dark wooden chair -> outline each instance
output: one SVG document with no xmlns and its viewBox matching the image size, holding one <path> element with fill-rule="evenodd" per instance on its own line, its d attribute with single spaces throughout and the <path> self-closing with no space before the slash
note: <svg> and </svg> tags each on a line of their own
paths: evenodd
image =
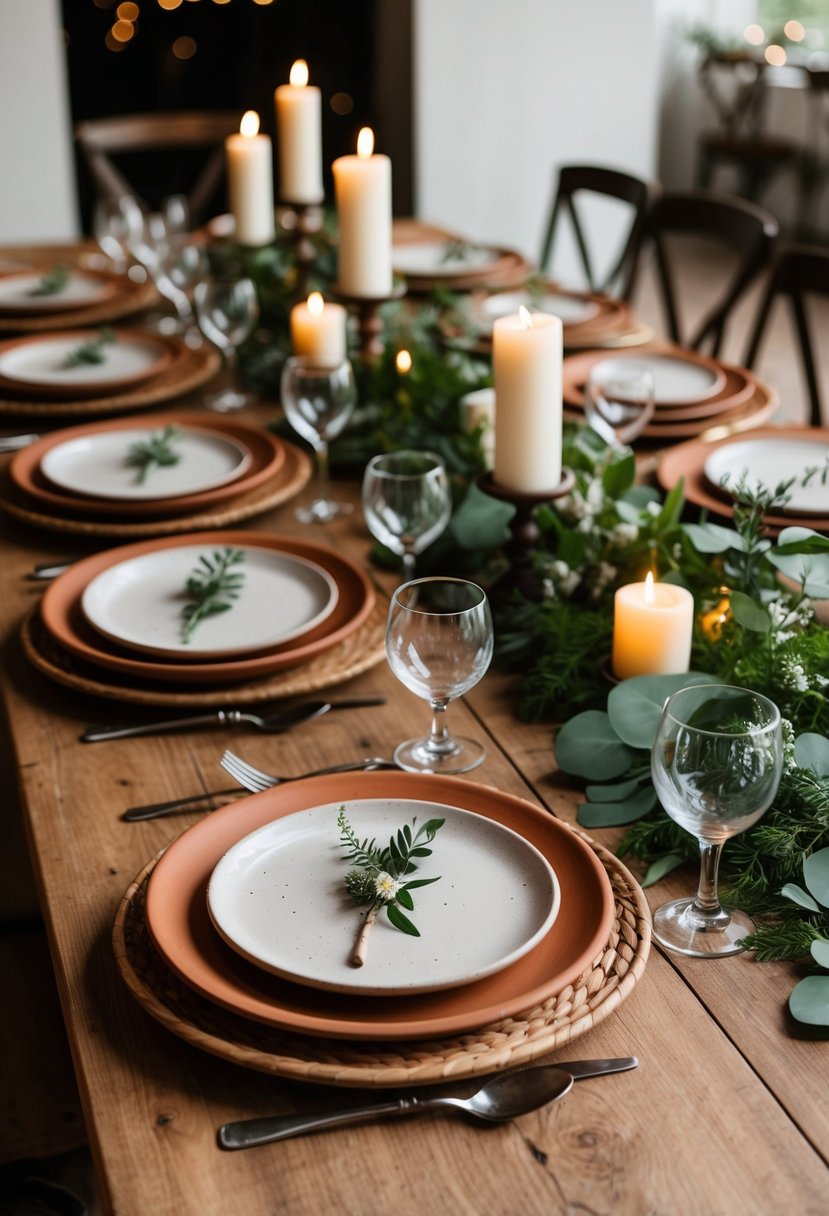
<svg viewBox="0 0 829 1216">
<path fill-rule="evenodd" d="M 822 424 L 821 399 L 804 297 L 811 295 L 829 296 L 829 252 L 826 248 L 803 245 L 791 245 L 780 248 L 751 333 L 744 362 L 749 369 L 754 366 L 774 304 L 779 297 L 788 297 L 797 333 L 810 402 L 810 424 L 817 427 Z"/>
<path fill-rule="evenodd" d="M 711 54 L 704 59 L 699 69 L 701 85 L 721 121 L 719 129 L 703 131 L 699 137 L 696 182 L 699 188 L 711 188 L 719 168 L 727 166 L 737 170 L 737 194 L 755 202 L 777 174 L 787 167 L 796 168 L 802 148 L 795 140 L 769 134 L 765 129 L 767 90 L 766 77 L 768 66 L 762 58 L 750 52 L 734 52 L 726 54 Z"/>
<path fill-rule="evenodd" d="M 547 271 L 552 256 L 558 223 L 563 211 L 569 215 L 587 282 L 591 290 L 611 292 L 622 299 L 630 300 L 635 286 L 640 248 L 648 210 L 659 193 L 659 185 L 624 172 L 599 166 L 569 165 L 560 168 L 555 196 L 543 242 L 539 265 L 542 271 Z M 582 221 L 575 198 L 576 194 L 594 194 L 618 200 L 632 208 L 631 223 L 619 255 L 608 274 L 599 280 L 594 270 Z"/>
<path fill-rule="evenodd" d="M 665 193 L 656 200 L 649 215 L 646 237 L 655 250 L 657 278 L 670 336 L 674 342 L 699 351 L 707 344 L 711 355 L 719 355 L 731 311 L 756 276 L 769 265 L 779 229 L 779 223 L 769 212 L 743 199 L 711 191 L 694 190 L 686 192 Z M 678 284 L 666 238 L 678 234 L 699 237 L 738 256 L 738 265 L 692 334 L 683 334 L 679 321 Z"/>
<path fill-rule="evenodd" d="M 76 142 L 89 169 L 98 196 L 132 195 L 145 210 L 148 205 L 113 158 L 139 153 L 183 152 L 187 150 L 206 150 L 206 157 L 186 195 L 191 215 L 197 222 L 205 217 L 205 212 L 224 175 L 225 167 L 224 138 L 239 129 L 241 111 L 216 111 L 126 115 L 83 122 L 75 127 Z"/>
</svg>

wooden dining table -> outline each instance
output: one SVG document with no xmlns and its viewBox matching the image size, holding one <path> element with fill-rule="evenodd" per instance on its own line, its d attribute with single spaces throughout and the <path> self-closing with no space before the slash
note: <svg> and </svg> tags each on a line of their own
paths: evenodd
<svg viewBox="0 0 829 1216">
<path fill-rule="evenodd" d="M 388 1089 L 363 1090 L 284 1079 L 216 1057 L 173 1034 L 139 1006 L 119 974 L 111 942 L 115 914 L 133 877 L 177 836 L 202 818 L 204 810 L 135 824 L 121 820 L 125 808 L 229 785 L 217 761 L 228 746 L 262 769 L 289 774 L 366 755 L 389 755 L 399 741 L 425 730 L 428 707 L 399 684 L 383 661 L 334 691 L 340 696 L 382 695 L 386 705 L 331 713 L 274 737 L 243 728 L 203 729 L 92 744 L 78 742 L 86 723 L 130 718 L 130 707 L 60 687 L 32 668 L 21 651 L 20 626 L 42 590 L 25 576 L 39 560 L 75 558 L 97 545 L 3 521 L 2 693 L 16 772 L 5 779 L 20 782 L 22 811 L 103 1210 L 127 1216 L 221 1213 L 372 1216 L 459 1213 L 480 1216 L 574 1213 L 753 1216 L 794 1211 L 821 1216 L 829 1210 L 828 1043 L 810 1039 L 786 1014 L 786 997 L 803 970 L 794 964 L 759 964 L 749 954 L 717 962 L 688 959 L 653 946 L 636 984 L 604 1018 L 586 1019 L 577 1038 L 535 1063 L 636 1055 L 640 1066 L 631 1072 L 578 1082 L 566 1098 L 496 1127 L 440 1115 L 365 1123 L 240 1152 L 222 1151 L 215 1137 L 221 1123 L 273 1114 L 337 1109 L 387 1097 Z M 516 718 L 514 679 L 494 668 L 451 712 L 455 729 L 484 743 L 487 759 L 463 780 L 519 796 L 574 825 L 580 789 L 556 771 L 552 723 L 530 724 Z M 325 526 L 299 524 L 293 510 L 312 490 L 245 525 L 248 529 L 322 540 L 369 568 L 372 543 L 362 519 L 356 483 L 337 486 L 355 505 L 353 514 Z M 646 893 L 652 906 L 694 887 L 695 874 L 680 869 Z M 472 1078 L 439 1086 L 434 1092 L 469 1095 L 483 1082 Z M 381 596 L 396 585 L 394 573 L 371 568 Z M 268 422 L 275 409 L 262 404 L 250 416 Z M 599 842 L 612 850 L 619 836 L 607 830 Z"/>
</svg>

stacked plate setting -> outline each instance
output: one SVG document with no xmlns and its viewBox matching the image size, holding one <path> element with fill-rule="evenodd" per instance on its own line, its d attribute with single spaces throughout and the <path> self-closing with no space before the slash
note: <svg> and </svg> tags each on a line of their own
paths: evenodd
<svg viewBox="0 0 829 1216">
<path fill-rule="evenodd" d="M 367 773 L 318 778 L 268 791 L 204 819 L 172 845 L 154 869 L 147 894 L 146 919 L 153 941 L 169 968 L 204 996 L 240 1016 L 303 1035 L 363 1040 L 424 1039 L 476 1028 L 539 1005 L 574 981 L 603 949 L 614 924 L 614 897 L 607 874 L 592 849 L 565 826 L 522 799 L 456 779 L 398 773 Z M 406 937 L 381 916 L 371 929 L 366 962 L 359 970 L 348 963 L 364 914 L 346 896 L 337 814 L 342 805 L 358 836 L 371 835 L 382 844 L 406 822 L 445 818 L 417 875 L 441 879 L 417 891 L 415 919 L 422 936 Z"/>
<path fill-rule="evenodd" d="M 459 341 L 483 353 L 491 353 L 493 323 L 500 317 L 517 314 L 521 305 L 532 312 L 548 313 L 559 317 L 563 324 L 563 337 L 565 349 L 595 347 L 616 342 L 623 344 L 627 336 L 635 334 L 630 306 L 624 302 L 601 294 L 568 290 L 550 281 L 546 281 L 532 290 L 525 288 L 472 293 L 469 304 L 469 320 L 472 331 L 472 339 L 460 337 Z"/>
<path fill-rule="evenodd" d="M 10 463 L 0 501 L 12 513 L 21 512 L 24 518 L 62 531 L 97 532 L 101 535 L 151 535 L 173 530 L 183 531 L 208 523 L 212 512 L 231 512 L 229 523 L 275 504 L 272 497 L 283 491 L 296 493 L 310 472 L 308 462 L 300 451 L 257 426 L 210 413 L 156 414 L 121 420 L 88 424 L 55 432 L 17 453 Z M 130 456 L 135 446 L 158 439 L 168 427 L 174 429 L 169 444 L 177 460 L 171 465 L 150 467 L 145 478 Z"/>
<path fill-rule="evenodd" d="M 395 244 L 392 251 L 392 265 L 394 273 L 405 278 L 408 291 L 413 294 L 426 293 L 438 288 L 454 291 L 466 291 L 478 289 L 485 285 L 498 286 L 518 285 L 525 280 L 530 270 L 529 265 L 519 252 L 503 248 L 444 239 Z"/>
<path fill-rule="evenodd" d="M 155 287 L 150 283 L 137 283 L 127 277 L 109 272 L 78 267 L 68 268 L 64 281 L 53 291 L 42 292 L 44 279 L 61 259 L 57 257 L 51 266 L 7 271 L 0 276 L 0 332 L 41 332 L 104 323 L 132 314 L 153 304 L 157 298 Z"/>
<path fill-rule="evenodd" d="M 50 646 L 117 690 L 121 683 L 125 692 L 150 685 L 184 690 L 196 687 L 238 685 L 305 664 L 342 643 L 366 621 L 375 602 L 370 582 L 361 570 L 330 547 L 305 540 L 248 532 L 204 532 L 119 547 L 76 562 L 45 591 L 38 616 Z M 188 603 L 186 581 L 203 563 L 227 549 L 240 551 L 244 559 L 232 569 L 242 574 L 240 593 L 229 609 L 202 620 L 187 638 L 182 610 Z"/>
<path fill-rule="evenodd" d="M 730 431 L 750 428 L 766 420 L 774 404 L 771 394 L 745 369 L 675 347 L 660 346 L 613 352 L 612 360 L 631 360 L 652 370 L 655 388 L 655 412 L 651 421 L 642 432 L 643 437 L 658 442 L 673 442 L 697 436 L 715 427 L 725 427 Z M 604 352 L 592 352 L 568 356 L 563 363 L 563 395 L 566 419 L 584 421 L 585 389 L 592 368 L 610 357 Z"/>
</svg>

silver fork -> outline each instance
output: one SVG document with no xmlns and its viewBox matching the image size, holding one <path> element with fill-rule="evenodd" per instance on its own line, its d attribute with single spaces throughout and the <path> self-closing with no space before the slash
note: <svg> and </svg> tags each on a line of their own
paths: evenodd
<svg viewBox="0 0 829 1216">
<path fill-rule="evenodd" d="M 277 777 L 254 767 L 230 750 L 226 750 L 221 759 L 220 764 L 238 783 L 251 792 L 261 792 L 292 778 Z M 394 761 L 381 757 L 368 757 L 360 760 L 327 767 L 302 775 L 306 777 L 353 771 L 369 770 L 387 767 L 396 768 Z"/>
</svg>

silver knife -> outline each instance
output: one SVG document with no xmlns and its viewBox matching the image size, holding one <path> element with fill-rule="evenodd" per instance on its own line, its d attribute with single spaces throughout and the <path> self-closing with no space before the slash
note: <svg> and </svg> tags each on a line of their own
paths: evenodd
<svg viewBox="0 0 829 1216">
<path fill-rule="evenodd" d="M 299 1114 L 278 1116 L 238 1121 L 225 1124 L 218 1129 L 217 1140 L 222 1148 L 233 1150 L 256 1146 L 311 1131 L 336 1126 L 338 1122 L 349 1124 L 371 1118 L 408 1112 L 413 1103 L 404 1099 L 382 1103 L 360 1109 L 337 1112 L 323 1112 L 318 1115 Z M 554 1067 L 578 1080 L 631 1070 L 639 1066 L 637 1057 L 569 1062 L 555 1062 Z M 534 1068 L 522 1071 L 534 1072 Z"/>
<path fill-rule="evenodd" d="M 380 695 L 360 698 L 321 700 L 305 702 L 264 717 L 247 711 L 235 710 L 221 710 L 197 716 L 157 721 L 141 724 L 112 724 L 90 725 L 79 737 L 80 741 L 88 743 L 116 739 L 143 736 L 185 729 L 215 726 L 233 726 L 247 723 L 271 733 L 278 733 L 300 723 L 322 716 L 332 710 L 360 708 L 386 704 L 386 698 Z"/>
<path fill-rule="evenodd" d="M 42 437 L 38 434 L 31 434 L 4 436 L 0 437 L 0 453 L 15 452 L 37 441 Z"/>
</svg>

